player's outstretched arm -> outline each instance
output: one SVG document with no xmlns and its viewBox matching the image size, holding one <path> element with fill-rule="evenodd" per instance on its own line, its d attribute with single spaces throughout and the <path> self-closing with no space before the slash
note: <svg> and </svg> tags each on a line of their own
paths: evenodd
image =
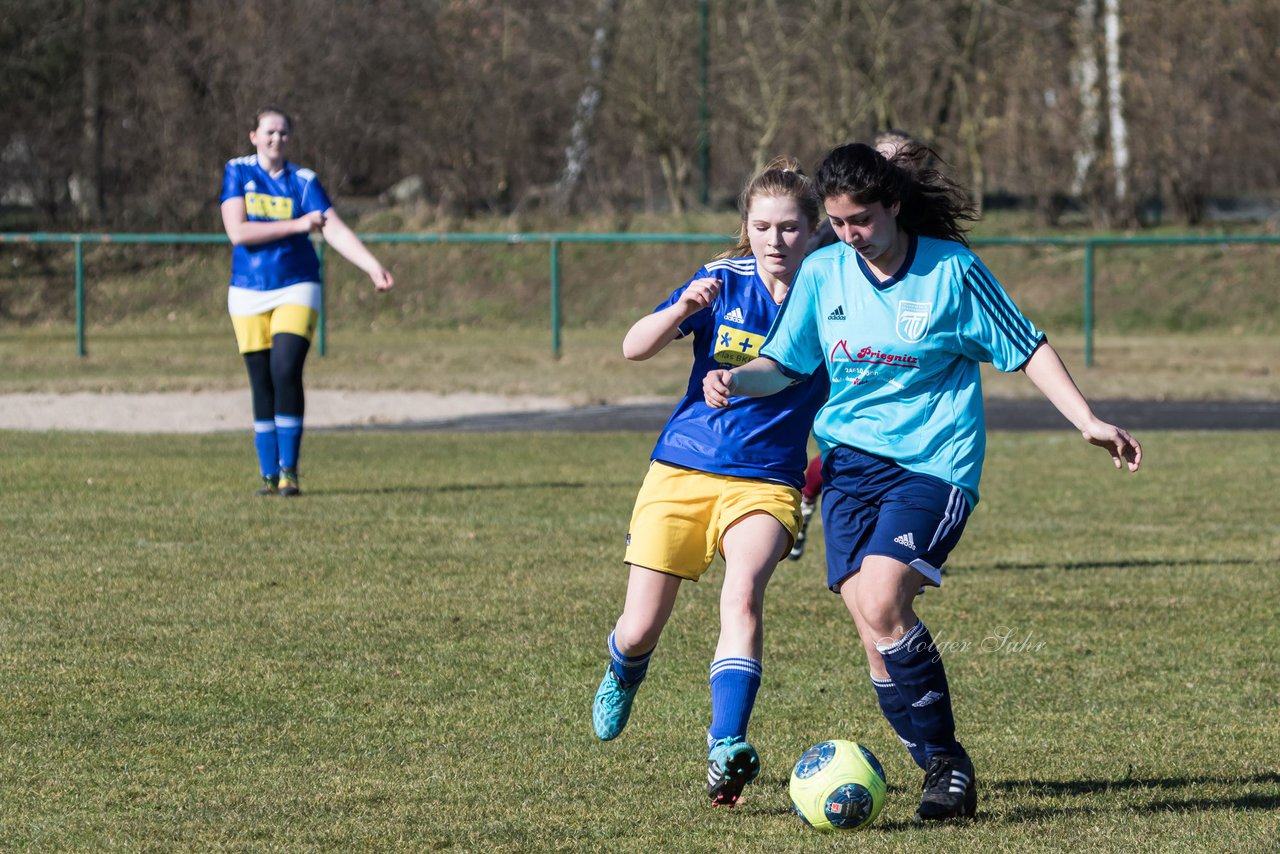
<svg viewBox="0 0 1280 854">
<path fill-rule="evenodd" d="M 1142 455 L 1141 444 L 1124 430 L 1097 418 L 1054 349 L 1046 342 L 1041 345 L 1023 367 L 1024 373 L 1055 407 L 1079 430 L 1086 441 L 1108 450 L 1117 469 L 1127 466 L 1129 471 L 1137 471 L 1141 463 Z"/>
<path fill-rule="evenodd" d="M 720 288 L 720 280 L 715 278 L 704 278 L 691 281 L 677 301 L 663 309 L 644 316 L 634 323 L 625 336 L 622 347 L 625 358 L 635 361 L 647 360 L 662 350 L 678 336 L 680 324 L 699 311 L 713 305 Z"/>
<path fill-rule="evenodd" d="M 340 217 L 334 209 L 330 208 L 324 214 L 325 219 L 322 233 L 327 243 L 340 253 L 343 257 L 362 270 L 369 276 L 377 291 L 386 291 L 394 286 L 394 280 L 391 274 L 367 248 L 355 233 Z"/>
<path fill-rule="evenodd" d="M 728 407 L 730 397 L 734 395 L 761 397 L 774 394 L 790 386 L 794 382 L 782 372 L 774 361 L 766 357 L 758 357 L 743 365 L 731 370 L 721 369 L 709 371 L 703 380 L 704 398 L 707 404 L 714 408 Z"/>
</svg>

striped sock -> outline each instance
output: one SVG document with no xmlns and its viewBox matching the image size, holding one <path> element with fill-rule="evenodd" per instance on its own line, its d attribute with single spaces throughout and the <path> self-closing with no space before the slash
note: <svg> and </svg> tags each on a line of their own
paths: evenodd
<svg viewBox="0 0 1280 854">
<path fill-rule="evenodd" d="M 275 419 L 275 428 L 278 436 L 279 452 L 279 464 L 281 468 L 295 469 L 297 468 L 303 429 L 303 418 L 300 416 L 276 414 Z"/>
<path fill-rule="evenodd" d="M 638 656 L 628 656 L 621 653 L 616 644 L 615 633 L 611 632 L 608 638 L 608 647 L 613 671 L 620 681 L 628 687 L 640 683 L 645 677 L 648 666 L 653 653 L 653 649 Z"/>
<path fill-rule="evenodd" d="M 279 456 L 276 426 L 274 421 L 254 421 L 255 443 L 261 473 L 263 477 L 276 477 L 279 472 Z"/>
<path fill-rule="evenodd" d="M 885 667 L 900 693 L 918 740 L 929 760 L 938 754 L 964 755 L 963 747 L 955 740 L 955 725 L 946 675 L 939 653 L 928 630 L 921 621 L 892 644 L 875 646 L 882 656 Z"/>
<path fill-rule="evenodd" d="M 727 657 L 713 661 L 710 668 L 710 682 L 712 705 L 712 720 L 708 737 L 713 741 L 732 736 L 745 739 L 747 726 L 762 679 L 762 666 L 760 661 L 751 658 Z"/>
</svg>

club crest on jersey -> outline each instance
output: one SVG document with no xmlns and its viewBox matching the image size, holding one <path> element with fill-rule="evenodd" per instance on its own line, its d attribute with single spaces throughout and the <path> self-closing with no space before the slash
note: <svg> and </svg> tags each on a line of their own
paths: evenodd
<svg viewBox="0 0 1280 854">
<path fill-rule="evenodd" d="M 759 348 L 765 343 L 765 336 L 722 324 L 716 330 L 716 340 L 713 350 L 712 357 L 721 365 L 739 366 L 753 360 L 759 353 Z"/>
<path fill-rule="evenodd" d="M 916 343 L 923 339 L 929 328 L 930 314 L 932 303 L 927 303 L 908 301 L 898 301 L 896 331 L 900 339 L 908 343 Z"/>
</svg>

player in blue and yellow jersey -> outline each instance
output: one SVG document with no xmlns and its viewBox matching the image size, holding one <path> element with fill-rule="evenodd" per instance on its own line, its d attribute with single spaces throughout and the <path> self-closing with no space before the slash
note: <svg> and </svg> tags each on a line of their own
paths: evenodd
<svg viewBox="0 0 1280 854">
<path fill-rule="evenodd" d="M 791 160 L 776 160 L 750 181 L 738 201 L 743 218 L 737 247 L 704 267 L 626 334 L 623 354 L 631 360 L 647 360 L 678 338 L 692 338 L 693 363 L 686 392 L 659 436 L 630 521 L 625 559 L 630 568 L 624 609 L 608 639 L 610 661 L 593 703 L 593 724 L 599 739 L 610 740 L 621 734 L 682 581 L 700 579 L 719 551 L 726 562 L 720 600 L 720 635 L 710 668 L 711 721 L 707 736 L 708 795 L 715 805 L 736 805 L 744 786 L 759 773 L 759 757 L 745 737 L 762 674 L 764 590 L 779 560 L 789 551 L 799 526 L 799 504 L 809 430 L 828 388 L 820 370 L 774 396 L 727 410 L 712 409 L 703 402 L 702 379 L 708 371 L 745 364 L 756 358 L 804 255 L 805 244 L 818 218 L 818 201 L 811 182 Z"/>
<path fill-rule="evenodd" d="M 866 144 L 837 147 L 826 157 L 815 180 L 839 243 L 811 254 L 800 271 L 759 359 L 735 369 L 711 371 L 703 382 L 707 404 L 727 411 L 790 386 L 795 380 L 826 371 L 832 390 L 813 427 L 823 458 L 822 514 L 827 548 L 827 586 L 840 594 L 859 630 L 882 712 L 926 773 L 916 822 L 972 817 L 977 799 L 974 767 L 957 737 L 951 698 L 941 656 L 912 604 L 922 585 L 940 585 L 942 567 L 977 501 L 986 438 L 978 363 L 989 362 L 1002 371 L 1021 370 L 1089 442 L 1109 450 L 1117 468 L 1139 469 L 1142 448 L 1127 432 L 1097 418 L 1042 332 L 1023 316 L 991 273 L 967 247 L 962 221 L 975 216 L 961 189 L 934 168 L 903 169 Z"/>
<path fill-rule="evenodd" d="M 309 237 L 316 231 L 343 256 L 366 272 L 379 292 L 392 288 L 394 279 L 336 213 L 316 174 L 284 159 L 292 122 L 280 108 L 269 107 L 257 112 L 249 138 L 257 152 L 227 162 L 220 197 L 223 226 L 234 247 L 227 307 L 251 383 L 256 449 L 263 483 L 258 495 L 299 495 L 298 460 L 304 419 L 303 367 L 322 303 L 319 262 Z"/>
</svg>

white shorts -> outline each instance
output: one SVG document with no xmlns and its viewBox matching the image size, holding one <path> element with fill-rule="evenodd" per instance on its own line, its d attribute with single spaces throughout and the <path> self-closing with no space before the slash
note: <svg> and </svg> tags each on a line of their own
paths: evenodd
<svg viewBox="0 0 1280 854">
<path fill-rule="evenodd" d="M 266 313 L 284 305 L 298 305 L 307 307 L 318 312 L 321 308 L 321 285 L 316 282 L 305 282 L 271 290 L 257 290 L 235 287 L 228 287 L 228 313 L 235 318 Z"/>
</svg>

